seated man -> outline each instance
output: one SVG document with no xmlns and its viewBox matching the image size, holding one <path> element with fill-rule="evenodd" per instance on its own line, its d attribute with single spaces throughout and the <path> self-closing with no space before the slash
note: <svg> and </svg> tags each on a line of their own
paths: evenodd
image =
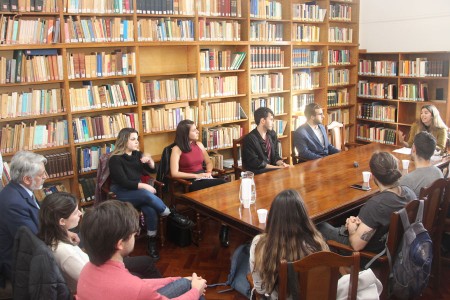
<svg viewBox="0 0 450 300">
<path fill-rule="evenodd" d="M 324 116 L 322 110 L 318 104 L 314 103 L 306 105 L 304 113 L 308 121 L 295 130 L 294 135 L 294 144 L 299 156 L 303 160 L 312 160 L 340 152 L 339 150 L 329 143 L 328 136 L 325 128 L 322 124 Z"/>
<path fill-rule="evenodd" d="M 124 299 L 130 300 L 147 299 L 199 299 L 205 292 L 207 281 L 193 273 L 192 277 L 184 278 L 176 277 L 156 279 L 141 279 L 129 273 L 122 260 L 134 250 L 135 236 L 139 227 L 138 213 L 130 203 L 111 200 L 102 203 L 86 212 L 81 223 L 81 233 L 90 262 L 85 265 L 80 274 L 77 286 L 77 299 L 115 300 Z"/>
<path fill-rule="evenodd" d="M 443 174 L 441 170 L 432 164 L 430 160 L 436 148 L 436 140 L 433 135 L 425 131 L 422 131 L 415 136 L 411 151 L 411 160 L 413 160 L 415 164 L 415 171 L 405 175 L 400 178 L 400 184 L 407 186 L 413 190 L 418 198 L 421 188 L 430 186 L 435 181 L 438 179 L 443 178 Z"/>
<path fill-rule="evenodd" d="M 0 277 L 0 287 L 3 287 L 7 280 L 11 280 L 12 253 L 14 240 L 17 230 L 22 226 L 27 226 L 33 233 L 37 234 L 39 223 L 38 219 L 39 211 L 39 205 L 35 199 L 32 191 L 41 189 L 44 182 L 48 177 L 44 165 L 47 161 L 44 156 L 27 151 L 20 151 L 13 156 L 10 166 L 10 172 L 11 180 L 3 189 L 0 193 L 0 268 L 1 272 Z"/>
<path fill-rule="evenodd" d="M 244 169 L 257 174 L 263 173 L 271 170 L 288 167 L 287 163 L 284 163 L 278 152 L 278 141 L 276 133 L 272 128 L 274 123 L 272 110 L 266 107 L 259 107 L 254 113 L 254 117 L 257 127 L 254 129 L 244 138 L 242 146 L 242 162 Z"/>
</svg>

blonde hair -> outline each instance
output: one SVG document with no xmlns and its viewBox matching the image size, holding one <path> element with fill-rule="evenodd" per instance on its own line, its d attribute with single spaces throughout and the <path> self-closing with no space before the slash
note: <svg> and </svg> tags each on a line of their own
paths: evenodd
<svg viewBox="0 0 450 300">
<path fill-rule="evenodd" d="M 115 145 L 115 149 L 111 152 L 111 156 L 124 154 L 126 150 L 128 141 L 130 136 L 133 132 L 139 134 L 137 130 L 133 128 L 124 128 L 122 129 L 121 129 L 116 140 Z"/>
</svg>

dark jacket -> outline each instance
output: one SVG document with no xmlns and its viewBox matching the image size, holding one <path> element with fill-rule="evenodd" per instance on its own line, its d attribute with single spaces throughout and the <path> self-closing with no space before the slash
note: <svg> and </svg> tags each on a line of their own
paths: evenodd
<svg viewBox="0 0 450 300">
<path fill-rule="evenodd" d="M 100 156 L 99 163 L 97 171 L 97 183 L 95 189 L 95 204 L 98 204 L 102 202 L 107 200 L 107 194 L 102 190 L 103 185 L 107 183 L 110 184 L 109 180 L 110 181 L 109 177 L 110 173 L 109 168 L 108 162 L 109 164 L 109 158 L 110 154 L 108 153 Z"/>
<path fill-rule="evenodd" d="M 340 152 L 339 150 L 329 143 L 328 136 L 326 132 L 325 128 L 321 123 L 319 126 L 324 138 L 324 145 L 323 147 L 318 138 L 308 123 L 305 123 L 297 129 L 294 133 L 293 141 L 296 148 L 299 156 L 304 160 L 312 160 Z"/>
<path fill-rule="evenodd" d="M 58 300 L 71 299 L 70 291 L 49 247 L 42 241 L 26 226 L 21 226 L 17 232 L 14 242 L 14 248 L 13 252 L 14 256 L 13 267 L 13 297 L 15 300 L 28 299 L 32 300 L 36 299 L 43 300 Z"/>
<path fill-rule="evenodd" d="M 265 143 L 263 139 L 255 127 L 244 139 L 242 146 L 242 162 L 244 169 L 252 172 L 258 174 L 264 172 L 267 164 L 276 165 L 276 162 L 282 159 L 279 154 L 278 149 L 278 140 L 275 131 L 272 130 L 267 132 L 267 136 L 271 145 L 271 155 L 269 158 L 267 153 Z"/>
<path fill-rule="evenodd" d="M 164 188 L 167 190 L 168 185 L 168 181 L 167 176 L 170 172 L 170 160 L 172 149 L 172 148 L 177 144 L 173 143 L 163 149 L 162 155 L 157 170 L 156 180 L 161 182 L 165 184 Z"/>
</svg>

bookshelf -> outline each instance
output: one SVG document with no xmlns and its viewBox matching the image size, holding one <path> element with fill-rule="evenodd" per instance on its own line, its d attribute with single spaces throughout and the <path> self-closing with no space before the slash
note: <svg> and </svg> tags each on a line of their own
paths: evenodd
<svg viewBox="0 0 450 300">
<path fill-rule="evenodd" d="M 300 125 L 305 103 L 316 101 L 324 108 L 327 123 L 336 120 L 348 122 L 355 119 L 359 14 L 359 0 L 346 1 L 320 0 L 313 4 L 302 0 L 252 1 L 232 0 L 225 1 L 181 0 L 168 1 L 110 0 L 88 1 L 55 0 L 44 2 L 44 8 L 37 8 L 36 2 L 18 8 L 4 7 L 0 19 L 0 63 L 2 143 L 11 143 L 0 148 L 6 161 L 19 149 L 28 149 L 49 155 L 71 153 L 73 174 L 61 177 L 68 190 L 80 195 L 78 182 L 94 177 L 98 154 L 111 148 L 118 131 L 126 125 L 139 130 L 142 150 L 158 157 L 166 145 L 174 141 L 176 124 L 183 118 L 195 119 L 207 149 L 231 157 L 231 140 L 247 133 L 254 127 L 253 112 L 258 106 L 270 106 L 275 112 L 276 125 L 284 157 L 289 157 L 291 139 L 289 132 Z M 37 144 L 23 145 L 20 138 L 8 138 L 14 130 L 28 136 L 24 126 L 36 128 L 51 137 L 59 138 L 56 142 L 36 139 Z M 12 60 L 22 62 L 20 82 L 12 80 Z M 30 110 L 25 112 L 9 104 L 20 98 L 24 104 Z"/>
<path fill-rule="evenodd" d="M 449 105 L 449 84 L 448 69 L 450 58 L 450 52 L 407 52 L 373 53 L 361 51 L 359 55 L 358 88 L 358 93 L 356 109 L 356 140 L 363 142 L 373 141 L 392 144 L 398 144 L 398 131 L 400 130 L 408 136 L 412 123 L 419 117 L 421 106 L 428 104 L 436 105 L 444 121 L 448 124 L 450 120 Z"/>
</svg>

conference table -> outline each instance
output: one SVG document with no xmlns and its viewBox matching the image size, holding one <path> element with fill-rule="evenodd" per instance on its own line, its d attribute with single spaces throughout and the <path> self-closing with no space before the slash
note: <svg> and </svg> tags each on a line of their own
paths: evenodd
<svg viewBox="0 0 450 300">
<path fill-rule="evenodd" d="M 369 184 L 372 190 L 364 191 L 351 188 L 351 184 L 362 184 L 362 171 L 370 171 L 369 164 L 372 153 L 379 151 L 390 152 L 399 159 L 399 168 L 403 169 L 400 159 L 410 159 L 410 155 L 392 152 L 399 147 L 377 143 L 372 143 L 319 159 L 298 164 L 290 167 L 256 175 L 254 179 L 256 187 L 256 202 L 249 208 L 243 208 L 239 199 L 240 180 L 201 190 L 184 194 L 178 201 L 192 207 L 200 214 L 206 215 L 218 220 L 250 236 L 254 236 L 265 229 L 265 223 L 258 223 L 257 209 L 269 209 L 273 200 L 278 193 L 287 189 L 293 189 L 298 191 L 305 202 L 310 218 L 317 224 L 340 216 L 363 205 L 367 199 L 379 192 L 372 175 Z M 444 156 L 432 162 L 439 167 L 449 166 L 450 157 Z M 412 160 L 407 170 L 402 170 L 403 173 L 410 172 L 416 169 Z"/>
</svg>

